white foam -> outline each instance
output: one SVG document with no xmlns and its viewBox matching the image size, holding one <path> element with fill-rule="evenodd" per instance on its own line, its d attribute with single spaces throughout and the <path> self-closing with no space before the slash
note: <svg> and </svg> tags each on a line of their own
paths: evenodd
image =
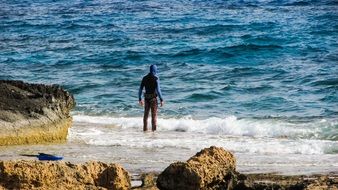
<svg viewBox="0 0 338 190">
<path fill-rule="evenodd" d="M 239 119 L 233 116 L 222 118 L 218 118 L 214 117 L 202 120 L 197 120 L 187 117 L 178 119 L 174 118 L 162 119 L 163 118 L 158 119 L 158 131 L 170 131 L 191 132 L 196 133 L 226 135 L 239 136 L 262 137 L 287 138 L 291 137 L 296 138 L 304 138 L 308 137 L 315 138 L 320 138 L 323 126 L 333 126 L 333 124 L 325 120 L 318 120 L 317 122 L 307 123 L 298 123 L 296 124 L 274 119 Z M 143 121 L 141 117 L 118 117 L 96 116 L 74 115 L 74 121 L 101 125 L 109 125 L 119 127 L 122 129 L 142 129 Z M 337 122 L 334 122 L 334 126 L 338 124 Z"/>
<path fill-rule="evenodd" d="M 234 116 L 222 118 L 211 118 L 203 120 L 196 120 L 188 117 L 179 119 L 171 118 L 158 120 L 158 133 L 142 133 L 142 118 L 138 117 L 131 118 L 121 117 L 116 118 L 103 116 L 86 116 L 76 115 L 74 118 L 75 123 L 69 132 L 69 141 L 78 141 L 97 146 L 120 146 L 132 148 L 155 148 L 159 149 L 166 148 L 179 148 L 196 150 L 213 145 L 223 147 L 237 152 L 257 154 L 307 154 L 311 155 L 320 154 L 324 154 L 337 151 L 338 142 L 313 138 L 316 134 L 322 132 L 317 128 L 333 124 L 328 121 L 321 121 L 310 123 L 292 123 L 274 119 L 239 119 Z M 305 138 L 308 136 L 312 138 Z"/>
</svg>

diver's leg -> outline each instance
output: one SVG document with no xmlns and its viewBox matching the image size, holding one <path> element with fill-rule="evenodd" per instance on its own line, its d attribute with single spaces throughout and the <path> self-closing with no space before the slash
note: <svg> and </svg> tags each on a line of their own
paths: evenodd
<svg viewBox="0 0 338 190">
<path fill-rule="evenodd" d="M 157 109 L 158 105 L 157 98 L 154 98 L 153 102 L 152 100 L 151 102 L 151 106 L 152 122 L 152 131 L 155 131 L 156 130 L 157 120 Z"/>
<path fill-rule="evenodd" d="M 147 122 L 149 114 L 150 108 L 150 102 L 146 100 L 144 102 L 144 110 L 143 125 L 143 131 L 147 131 Z"/>
</svg>

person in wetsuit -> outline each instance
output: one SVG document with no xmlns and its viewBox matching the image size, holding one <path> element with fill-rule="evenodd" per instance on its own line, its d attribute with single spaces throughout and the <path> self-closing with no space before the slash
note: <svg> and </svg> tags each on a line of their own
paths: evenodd
<svg viewBox="0 0 338 190">
<path fill-rule="evenodd" d="M 143 131 L 147 131 L 147 122 L 149 114 L 150 109 L 151 111 L 152 131 L 156 131 L 157 119 L 157 109 L 158 105 L 157 96 L 160 98 L 160 102 L 161 106 L 162 107 L 164 103 L 162 96 L 159 79 L 157 75 L 157 66 L 155 65 L 151 65 L 150 68 L 150 73 L 143 77 L 139 90 L 138 94 L 139 102 L 139 103 L 142 107 L 144 104 Z M 143 88 L 145 88 L 144 99 L 144 103 L 141 97 L 142 95 Z"/>
</svg>

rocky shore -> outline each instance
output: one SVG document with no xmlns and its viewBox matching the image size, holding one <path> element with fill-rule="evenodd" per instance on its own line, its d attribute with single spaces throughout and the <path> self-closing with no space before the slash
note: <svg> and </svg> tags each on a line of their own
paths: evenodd
<svg viewBox="0 0 338 190">
<path fill-rule="evenodd" d="M 131 189 L 129 173 L 117 164 L 108 164 L 100 162 L 89 162 L 82 164 L 72 164 L 68 162 L 57 162 L 25 161 L 4 161 L 0 162 L 0 189 L 58 189 L 62 190 L 75 189 L 83 190 L 88 189 Z"/>
<path fill-rule="evenodd" d="M 289 176 L 274 174 L 238 174 L 236 180 L 235 179 L 236 184 L 231 188 L 222 187 L 216 188 L 209 188 L 215 190 L 252 190 L 338 190 L 338 174 L 316 175 L 297 175 Z M 142 185 L 138 187 L 132 187 L 132 189 L 137 190 L 157 190 L 161 189 L 156 186 L 156 181 L 159 174 L 151 173 L 142 174 L 139 180 L 142 180 Z"/>
<path fill-rule="evenodd" d="M 28 144 L 37 143 L 65 141 L 67 136 L 68 128 L 71 127 L 72 119 L 68 112 L 76 105 L 72 95 L 57 85 L 31 84 L 20 81 L 0 80 L 0 145 Z"/>
<path fill-rule="evenodd" d="M 223 190 L 325 190 L 338 190 L 338 175 L 334 174 L 326 175 L 298 176 L 285 176 L 269 174 L 241 174 L 236 171 L 236 160 L 232 153 L 221 148 L 215 147 L 211 147 L 202 150 L 192 157 L 186 162 L 178 162 L 170 164 L 161 174 L 148 173 L 150 174 L 142 174 L 138 180 L 142 180 L 142 185 L 136 187 L 131 185 L 136 179 L 131 179 L 130 174 L 118 164 L 109 164 L 93 161 L 82 164 L 74 164 L 67 162 L 52 162 L 30 161 L 0 161 L 0 190 L 5 189 L 37 189 L 41 190 L 54 189 L 87 189 L 93 190 L 100 189 L 125 190 L 129 189 L 140 190 Z"/>
</svg>

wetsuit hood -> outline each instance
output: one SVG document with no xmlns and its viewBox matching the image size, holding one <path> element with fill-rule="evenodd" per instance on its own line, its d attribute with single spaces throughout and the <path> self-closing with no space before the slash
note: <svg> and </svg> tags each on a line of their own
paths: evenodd
<svg viewBox="0 0 338 190">
<path fill-rule="evenodd" d="M 150 73 L 155 76 L 156 76 L 158 71 L 157 70 L 157 66 L 155 65 L 151 65 L 150 68 Z"/>
</svg>

